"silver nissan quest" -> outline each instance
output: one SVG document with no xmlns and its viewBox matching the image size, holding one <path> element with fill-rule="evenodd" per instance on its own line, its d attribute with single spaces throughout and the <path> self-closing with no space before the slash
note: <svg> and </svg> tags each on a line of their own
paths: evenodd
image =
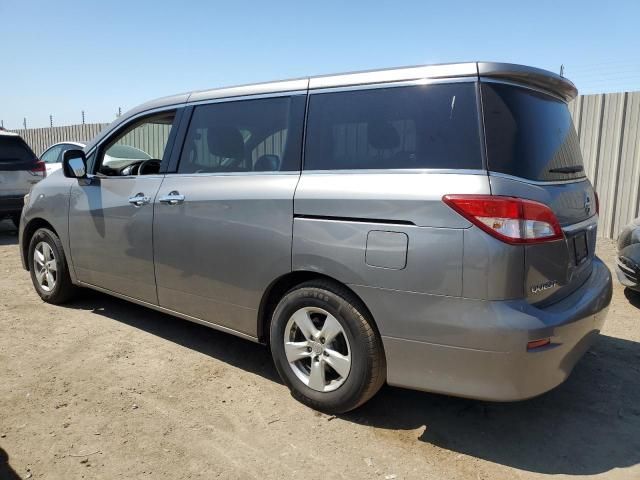
<svg viewBox="0 0 640 480">
<path fill-rule="evenodd" d="M 550 72 L 512 64 L 475 62 L 350 73 L 194 92 L 151 101 L 123 115 L 82 150 L 66 151 L 62 169 L 31 188 L 20 221 L 21 258 L 41 299 L 56 305 L 70 300 L 78 287 L 88 287 L 270 346 L 276 368 L 296 399 L 315 409 L 336 413 L 352 410 L 371 398 L 383 384 L 487 400 L 510 401 L 534 397 L 562 383 L 601 330 L 612 293 L 611 274 L 595 253 L 599 201 L 584 171 L 579 144 L 567 105 L 578 93 L 571 82 Z"/>
</svg>

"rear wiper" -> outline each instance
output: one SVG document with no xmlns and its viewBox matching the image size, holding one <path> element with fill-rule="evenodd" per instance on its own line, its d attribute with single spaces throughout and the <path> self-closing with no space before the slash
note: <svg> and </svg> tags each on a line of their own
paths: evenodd
<svg viewBox="0 0 640 480">
<path fill-rule="evenodd" d="M 549 170 L 550 173 L 567 173 L 565 174 L 574 173 L 578 173 L 583 171 L 585 167 L 578 165 L 574 166 L 558 167 L 550 169 Z"/>
</svg>

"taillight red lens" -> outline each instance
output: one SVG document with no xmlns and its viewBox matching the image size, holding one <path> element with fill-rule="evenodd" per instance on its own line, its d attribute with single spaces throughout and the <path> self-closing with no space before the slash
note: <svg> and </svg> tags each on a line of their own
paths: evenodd
<svg viewBox="0 0 640 480">
<path fill-rule="evenodd" d="M 486 232 L 506 243 L 515 244 L 548 242 L 563 238 L 563 232 L 555 215 L 550 208 L 540 202 L 513 197 L 485 195 L 444 195 L 443 201 L 461 215 Z"/>
<path fill-rule="evenodd" d="M 34 165 L 30 172 L 37 175 L 42 174 L 43 176 L 46 175 L 46 166 L 44 161 L 40 160 L 38 160 Z"/>
</svg>

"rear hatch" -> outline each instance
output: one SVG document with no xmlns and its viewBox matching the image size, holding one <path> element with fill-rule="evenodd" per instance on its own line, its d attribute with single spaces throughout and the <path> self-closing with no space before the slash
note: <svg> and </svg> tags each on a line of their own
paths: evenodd
<svg viewBox="0 0 640 480">
<path fill-rule="evenodd" d="M 566 103 L 558 97 L 539 90 L 501 82 L 483 81 L 481 87 L 488 167 L 492 194 L 517 197 L 541 202 L 551 208 L 562 228 L 565 239 L 524 245 L 525 253 L 524 286 L 525 297 L 532 303 L 548 304 L 565 297 L 584 283 L 590 274 L 595 251 L 597 219 L 597 199 L 590 181 L 586 178 L 577 135 Z"/>
<path fill-rule="evenodd" d="M 39 162 L 38 158 L 20 136 L 16 135 L 0 133 L 0 196 L 19 196 L 28 193 L 32 185 L 42 179 L 45 174 L 45 167 L 43 162 Z"/>
</svg>

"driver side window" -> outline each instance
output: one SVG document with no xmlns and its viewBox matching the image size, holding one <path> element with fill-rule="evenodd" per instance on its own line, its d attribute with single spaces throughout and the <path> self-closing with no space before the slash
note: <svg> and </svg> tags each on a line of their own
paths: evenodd
<svg viewBox="0 0 640 480">
<path fill-rule="evenodd" d="M 106 176 L 116 176 L 139 175 L 159 173 L 161 161 L 166 153 L 166 148 L 175 117 L 175 110 L 147 117 L 135 122 L 116 135 L 113 139 L 101 147 L 94 170 L 96 174 Z"/>
</svg>

